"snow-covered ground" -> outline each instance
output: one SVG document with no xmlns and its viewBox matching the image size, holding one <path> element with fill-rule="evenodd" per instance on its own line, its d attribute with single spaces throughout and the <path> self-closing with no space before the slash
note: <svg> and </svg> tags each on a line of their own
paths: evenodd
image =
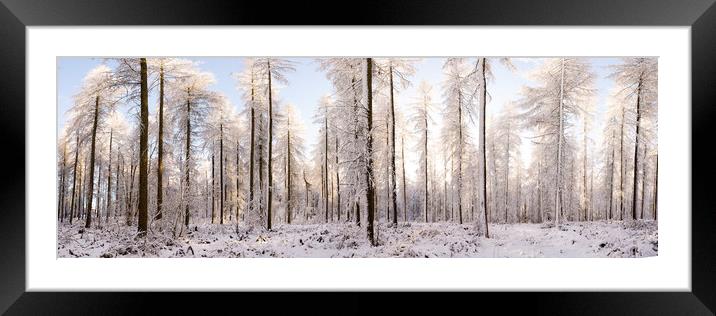
<svg viewBox="0 0 716 316">
<path fill-rule="evenodd" d="M 348 224 L 279 225 L 271 231 L 240 226 L 237 233 L 236 226 L 231 224 L 221 225 L 204 223 L 191 227 L 191 232 L 175 239 L 171 237 L 171 232 L 150 233 L 147 238 L 135 238 L 136 228 L 118 224 L 100 229 L 83 229 L 81 223 L 60 223 L 57 248 L 59 257 L 254 257 L 417 257 L 421 258 L 444 257 L 641 257 L 656 256 L 658 252 L 657 223 L 652 221 L 634 222 L 584 222 L 564 223 L 559 230 L 547 224 L 490 224 L 490 239 L 476 235 L 474 224 L 436 223 L 412 223 L 389 227 L 382 223 L 377 225 L 378 247 L 371 247 L 367 241 L 364 228 Z"/>
</svg>

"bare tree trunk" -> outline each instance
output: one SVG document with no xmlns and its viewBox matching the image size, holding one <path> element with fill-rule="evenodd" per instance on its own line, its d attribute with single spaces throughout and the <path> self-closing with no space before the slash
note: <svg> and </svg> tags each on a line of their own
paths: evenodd
<svg viewBox="0 0 716 316">
<path fill-rule="evenodd" d="M 148 109 L 148 96 L 147 67 L 146 58 L 140 58 L 140 87 L 141 121 L 140 138 L 139 185 L 138 218 L 138 231 L 140 235 L 145 235 L 148 227 L 148 136 L 149 132 Z"/>
<path fill-rule="evenodd" d="M 164 70 L 163 65 L 160 65 L 159 96 L 159 106 L 158 129 L 158 150 L 157 183 L 157 206 L 155 220 L 162 219 L 163 189 L 163 172 L 164 168 L 163 161 L 163 146 L 164 140 L 163 136 L 164 112 Z"/>
<path fill-rule="evenodd" d="M 66 163 L 66 146 L 67 148 L 66 141 L 63 145 L 62 165 L 61 169 L 60 190 L 60 197 L 58 201 L 58 219 L 62 222 L 64 221 L 65 213 L 65 185 Z"/>
<path fill-rule="evenodd" d="M 403 185 L 402 189 L 403 193 L 403 205 L 404 213 L 403 211 L 404 218 L 404 222 L 407 222 L 407 214 L 408 208 L 407 204 L 406 189 L 407 186 L 405 174 L 405 166 L 404 145 L 404 136 L 402 136 L 401 139 L 401 147 L 402 177 L 402 181 Z M 427 203 L 426 205 L 426 210 L 427 208 Z M 426 169 L 427 171 L 427 167 L 426 165 Z"/>
<path fill-rule="evenodd" d="M 95 110 L 92 131 L 91 147 L 90 154 L 89 171 L 89 175 L 88 192 L 87 190 L 88 197 L 86 201 L 87 205 L 86 207 L 88 211 L 87 214 L 85 228 L 90 228 L 91 224 L 92 216 L 91 216 L 94 179 L 95 150 L 96 140 L 96 135 L 98 122 L 99 110 L 99 95 L 97 95 L 95 99 Z"/>
<path fill-rule="evenodd" d="M 72 193 L 70 209 L 70 224 L 72 224 L 75 213 L 76 215 L 75 208 L 76 188 L 77 184 L 78 172 L 77 174 L 78 157 L 80 145 L 79 132 L 79 128 L 76 133 L 76 144 L 74 161 L 73 165 L 73 178 Z"/>
<path fill-rule="evenodd" d="M 636 117 L 635 147 L 634 153 L 633 182 L 632 207 L 632 221 L 637 219 L 636 209 L 637 201 L 636 199 L 637 195 L 638 177 L 638 173 L 640 165 L 639 157 L 640 141 L 640 120 L 641 114 L 640 107 L 642 84 L 643 71 L 639 79 L 637 88 Z"/>
<path fill-rule="evenodd" d="M 267 229 L 271 231 L 272 225 L 272 201 L 273 197 L 272 166 L 272 151 L 273 129 L 272 102 L 272 80 L 270 58 L 267 63 L 268 69 L 268 124 L 269 122 L 268 131 L 268 150 L 267 165 L 268 169 L 267 176 L 268 187 L 267 194 L 268 195 L 267 202 Z"/>
<path fill-rule="evenodd" d="M 240 149 L 238 137 L 237 136 L 236 145 L 236 199 L 236 216 L 237 226 L 239 222 L 240 190 L 240 176 L 241 178 L 240 169 Z"/>
<path fill-rule="evenodd" d="M 215 209 L 216 203 L 215 199 L 216 197 L 215 186 L 216 188 L 215 179 L 216 170 L 215 165 L 215 147 L 213 141 L 212 143 L 212 155 L 211 159 L 212 169 L 212 182 L 211 187 L 212 185 L 211 210 L 211 223 L 214 224 L 215 220 Z"/>
<path fill-rule="evenodd" d="M 620 191 L 619 189 L 620 197 L 620 209 L 619 220 L 622 220 L 625 209 L 624 197 L 625 175 L 626 170 L 625 169 L 625 164 L 626 160 L 624 158 L 624 143 L 625 113 L 625 109 L 626 108 L 622 107 L 621 133 L 620 140 Z"/>
<path fill-rule="evenodd" d="M 336 203 L 337 215 L 337 219 L 340 223 L 341 215 L 341 202 L 340 181 L 340 177 L 339 158 L 338 154 L 339 148 L 339 142 L 338 133 L 336 133 L 335 138 L 335 164 L 336 186 Z"/>
<path fill-rule="evenodd" d="M 486 231 L 485 234 L 486 238 L 489 238 L 488 212 L 487 179 L 486 139 L 485 135 L 486 131 L 486 101 L 487 91 L 485 74 L 486 68 L 486 58 L 482 58 L 482 61 L 480 69 L 480 83 L 481 87 L 480 108 L 480 114 L 479 118 L 480 130 L 479 136 L 480 148 L 479 159 L 478 164 L 481 169 L 482 177 L 481 181 L 482 187 L 481 189 L 482 193 L 482 197 L 481 201 L 484 212 L 485 220 L 485 227 Z"/>
<path fill-rule="evenodd" d="M 458 130 L 459 140 L 457 160 L 458 160 L 458 175 L 457 192 L 459 224 L 463 224 L 462 209 L 462 169 L 463 147 L 463 134 L 462 117 L 462 113 L 461 94 L 462 93 L 458 92 L 458 122 L 459 126 Z"/>
<path fill-rule="evenodd" d="M 190 161 L 191 157 L 191 113 L 191 92 L 190 88 L 187 88 L 186 117 L 186 129 L 185 158 L 185 175 L 184 202 L 184 206 L 185 210 L 184 215 L 184 226 L 188 228 L 190 220 L 190 207 L 189 196 L 191 191 L 190 180 L 190 171 L 191 165 Z"/>
<path fill-rule="evenodd" d="M 508 126 L 507 130 L 508 130 L 506 142 L 506 154 L 505 158 L 506 162 L 505 179 L 505 197 L 504 201 L 505 215 L 505 223 L 508 224 L 508 215 L 509 201 L 508 203 L 509 195 L 509 183 L 510 171 L 509 167 L 510 159 L 510 130 L 509 117 L 508 119 Z"/>
<path fill-rule="evenodd" d="M 252 210 L 255 208 L 254 193 L 254 173 L 255 151 L 254 153 L 255 145 L 255 121 L 254 86 L 253 71 L 251 74 L 251 103 L 250 114 L 251 116 L 250 121 L 251 129 L 250 136 L 249 173 L 249 209 Z"/>
<path fill-rule="evenodd" d="M 219 221 L 222 226 L 224 223 L 224 207 L 225 197 L 224 174 L 224 166 L 223 143 L 223 121 L 220 125 L 220 155 L 219 160 L 220 167 L 219 165 L 220 179 L 220 196 L 221 194 L 220 203 L 220 219 Z"/>
<path fill-rule="evenodd" d="M 425 202 L 424 203 L 424 208 L 426 221 L 427 223 L 428 205 L 429 197 L 428 186 L 429 182 L 428 175 L 428 158 L 429 154 L 428 147 L 428 123 L 429 125 L 427 114 L 427 100 L 423 99 L 423 107 L 424 115 L 423 117 L 425 126 L 424 135 L 424 142 L 423 146 L 424 152 L 424 197 Z"/>
<path fill-rule="evenodd" d="M 106 216 L 106 220 L 107 224 L 109 222 L 109 218 L 111 202 L 111 179 L 112 173 L 111 175 L 112 161 L 112 148 L 113 134 L 113 130 L 110 130 L 110 135 L 109 154 L 107 184 L 107 192 L 106 211 L 105 218 Z"/>
<path fill-rule="evenodd" d="M 392 221 L 396 228 L 397 226 L 397 187 L 396 182 L 395 153 L 395 114 L 394 97 L 393 74 L 392 62 L 389 66 L 389 73 L 390 95 L 390 105 L 391 127 L 390 132 L 391 136 L 390 153 L 390 165 L 391 171 L 390 175 L 391 179 L 391 189 L 392 195 L 391 202 L 393 210 L 393 216 Z"/>
<path fill-rule="evenodd" d="M 542 208 L 542 196 L 541 177 L 542 179 L 541 170 L 541 160 L 539 160 L 538 163 L 537 190 L 538 200 L 537 213 L 538 211 L 537 217 L 540 223 L 544 221 L 543 220 L 542 215 L 543 215 Z"/>
<path fill-rule="evenodd" d="M 292 185 L 291 178 L 291 165 L 290 138 L 291 140 L 290 133 L 291 128 L 290 123 L 290 118 L 291 117 L 287 116 L 287 147 L 286 145 L 287 153 L 287 170 L 286 174 L 287 180 L 286 186 L 287 192 L 286 215 L 287 215 L 287 224 L 291 224 L 291 205 L 292 207 L 291 198 L 291 189 Z"/>
<path fill-rule="evenodd" d="M 588 174 L 587 163 L 588 148 L 587 139 L 587 118 L 585 114 L 583 125 L 583 148 L 584 152 L 583 157 L 583 185 L 582 190 L 583 202 L 582 209 L 584 213 L 584 219 L 587 220 L 589 211 L 589 202 L 587 198 L 587 172 Z"/>
<path fill-rule="evenodd" d="M 560 223 L 560 215 L 562 207 L 561 189 L 562 175 L 562 153 L 563 131 L 563 103 L 564 83 L 565 61 L 562 57 L 561 72 L 560 97 L 559 112 L 559 121 L 558 144 L 557 176 L 556 182 L 555 207 L 555 227 L 558 227 Z"/>
<path fill-rule="evenodd" d="M 611 152 L 610 167 L 610 184 L 609 195 L 610 193 L 609 200 L 609 211 L 608 216 L 606 216 L 609 220 L 613 219 L 613 212 L 614 184 L 614 174 L 615 172 L 614 167 L 615 169 L 614 164 L 615 154 L 616 148 L 612 148 Z M 612 133 L 612 144 L 614 144 L 614 133 Z"/>
<path fill-rule="evenodd" d="M 120 208 L 120 202 L 119 195 L 120 189 L 119 184 L 120 184 L 119 180 L 120 180 L 121 151 L 121 147 L 118 147 L 117 149 L 118 157 L 117 161 L 118 160 L 116 169 L 115 174 L 115 200 L 113 210 L 113 216 L 116 220 L 117 214 L 117 209 Z"/>
<path fill-rule="evenodd" d="M 328 162 L 327 158 L 328 152 L 328 110 L 326 107 L 325 111 L 324 124 L 324 167 L 323 180 L 324 200 L 324 204 L 325 222 L 328 223 L 328 215 L 329 211 L 328 204 L 329 203 L 328 198 Z"/>
<path fill-rule="evenodd" d="M 654 206 L 653 208 L 654 220 L 658 220 L 657 214 L 658 208 L 658 157 L 658 153 L 656 156 L 655 180 L 654 189 Z"/>
<path fill-rule="evenodd" d="M 643 220 L 644 218 L 644 207 L 645 195 L 646 173 L 647 173 L 646 166 L 645 166 L 643 167 L 642 168 L 641 183 L 640 202 L 640 206 L 639 219 Z M 647 143 L 644 148 L 643 155 L 644 159 L 648 158 L 646 157 L 648 150 L 648 143 Z"/>
<path fill-rule="evenodd" d="M 372 71 L 373 66 L 372 62 L 372 58 L 366 58 L 365 65 L 366 63 L 364 88 L 366 97 L 367 123 L 366 163 L 365 182 L 367 187 L 366 191 L 367 213 L 367 223 L 366 227 L 367 231 L 368 239 L 372 246 L 376 246 L 377 242 L 374 235 L 374 217 L 375 207 L 374 203 L 375 187 L 373 180 L 373 173 L 372 140 L 373 126 L 372 117 L 373 113 L 372 86 Z"/>
</svg>

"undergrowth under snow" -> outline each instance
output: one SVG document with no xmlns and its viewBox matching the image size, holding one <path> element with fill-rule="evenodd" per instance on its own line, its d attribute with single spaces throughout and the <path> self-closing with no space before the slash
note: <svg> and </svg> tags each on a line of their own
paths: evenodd
<svg viewBox="0 0 716 316">
<path fill-rule="evenodd" d="M 557 229 L 547 224 L 490 224 L 490 238 L 476 235 L 474 224 L 436 223 L 401 223 L 395 228 L 382 223 L 377 225 L 378 246 L 371 248 L 365 236 L 365 228 L 350 224 L 278 225 L 270 231 L 242 226 L 237 229 L 234 223 L 224 225 L 205 223 L 190 226 L 190 231 L 174 239 L 171 232 L 150 232 L 146 238 L 136 238 L 136 227 L 117 224 L 102 228 L 84 229 L 82 223 L 59 223 L 57 252 L 59 257 L 100 257 L 105 258 L 128 257 L 342 257 L 417 257 L 421 258 L 444 257 L 641 257 L 656 256 L 658 252 L 657 222 L 651 221 L 625 222 L 600 222 L 566 222 Z"/>
</svg>

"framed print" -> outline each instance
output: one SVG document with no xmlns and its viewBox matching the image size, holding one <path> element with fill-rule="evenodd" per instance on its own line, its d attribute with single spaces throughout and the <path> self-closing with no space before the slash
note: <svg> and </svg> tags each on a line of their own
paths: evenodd
<svg viewBox="0 0 716 316">
<path fill-rule="evenodd" d="M 254 3 L 137 2 L 49 3 L 3 0 L 0 16 L 3 31 L 2 80 L 7 159 L 2 219 L 2 309 L 9 314 L 41 313 L 68 314 L 104 312 L 205 312 L 216 304 L 170 304 L 166 302 L 259 301 L 251 291 L 361 292 L 310 299 L 331 301 L 330 306 L 359 308 L 381 298 L 370 291 L 409 291 L 408 299 L 492 302 L 496 297 L 520 301 L 505 309 L 557 313 L 714 314 L 712 204 L 708 198 L 711 154 L 707 153 L 712 93 L 715 10 L 712 1 L 691 1 L 688 6 L 669 1 L 602 4 L 586 1 L 544 4 L 520 1 L 476 3 L 380 3 L 344 10 L 316 3 L 322 10 Z M 265 293 L 272 309 L 290 309 L 307 301 L 290 293 Z M 460 291 L 467 299 L 429 293 L 424 291 Z M 217 291 L 209 295 L 154 292 Z M 255 12 L 271 12 L 263 20 Z"/>
</svg>

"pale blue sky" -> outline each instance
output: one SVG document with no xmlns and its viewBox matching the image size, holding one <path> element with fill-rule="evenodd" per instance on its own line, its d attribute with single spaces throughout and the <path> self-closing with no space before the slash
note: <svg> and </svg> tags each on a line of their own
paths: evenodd
<svg viewBox="0 0 716 316">
<path fill-rule="evenodd" d="M 321 95 L 333 93 L 332 88 L 324 73 L 319 70 L 313 58 L 291 58 L 296 64 L 296 71 L 287 74 L 288 84 L 280 89 L 280 104 L 291 103 L 297 107 L 306 127 L 305 138 L 310 151 L 317 139 L 318 127 L 313 124 L 313 116 Z M 494 81 L 489 84 L 489 92 L 492 98 L 488 105 L 488 115 L 497 114 L 507 102 L 519 99 L 520 88 L 524 85 L 534 84 L 525 75 L 543 61 L 538 58 L 520 58 L 512 61 L 518 70 L 512 73 L 499 63 L 494 63 Z M 58 106 L 57 129 L 59 133 L 65 123 L 65 115 L 72 102 L 72 95 L 77 92 L 86 73 L 101 63 L 101 59 L 82 57 L 60 57 L 57 62 L 58 72 Z M 226 95 L 239 112 L 244 109 L 240 91 L 236 89 L 236 82 L 232 74 L 243 70 L 244 63 L 242 58 L 234 57 L 202 57 L 189 59 L 201 62 L 199 66 L 203 71 L 214 73 L 216 82 L 211 88 Z M 428 81 L 433 87 L 433 100 L 438 104 L 437 109 L 442 108 L 442 98 L 441 83 L 443 79 L 442 70 L 443 58 L 423 58 L 416 65 L 416 74 L 410 78 L 412 85 L 398 94 L 396 98 L 397 111 L 407 111 L 416 96 L 416 88 L 422 80 Z M 610 71 L 607 66 L 620 62 L 617 58 L 589 58 L 594 70 L 597 74 L 597 84 L 598 94 L 594 117 L 594 123 L 589 136 L 596 140 L 600 138 L 605 113 L 607 96 L 613 84 L 612 80 L 606 77 Z M 155 94 L 150 94 L 150 113 L 155 111 L 157 102 Z M 529 148 L 524 148 L 523 157 L 529 154 Z M 132 117 L 127 115 L 128 120 L 132 123 Z M 125 106 L 122 110 L 127 111 L 129 106 Z"/>
</svg>

